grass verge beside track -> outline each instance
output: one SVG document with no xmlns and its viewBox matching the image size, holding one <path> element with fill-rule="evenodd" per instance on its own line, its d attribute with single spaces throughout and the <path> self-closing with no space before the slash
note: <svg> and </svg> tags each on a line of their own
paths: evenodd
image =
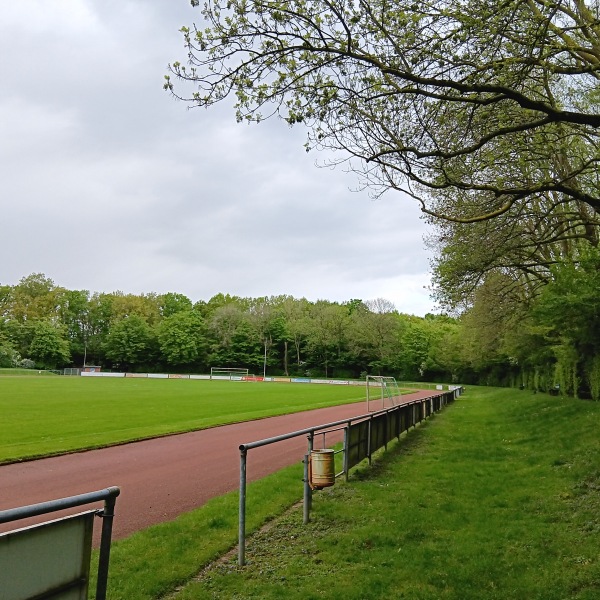
<svg viewBox="0 0 600 600">
<path fill-rule="evenodd" d="M 35 377 L 0 377 L 0 413 L 2 420 L 2 433 L 0 437 L 0 464 L 79 450 L 95 448 L 164 435 L 203 429 L 215 426 L 365 400 L 365 388 L 347 386 L 170 379 L 146 379 L 67 377 Z"/>
<path fill-rule="evenodd" d="M 233 546 L 237 535 L 237 494 L 227 495 L 174 522 L 152 528 L 115 544 L 110 583 L 110 600 L 148 600 L 182 587 L 170 597 L 176 600 L 221 599 L 359 599 L 400 598 L 426 600 L 534 600 L 594 600 L 600 597 L 600 451 L 599 422 L 600 404 L 503 389 L 469 388 L 467 394 L 413 431 L 379 457 L 372 468 L 358 467 L 348 484 L 342 483 L 315 495 L 311 524 L 302 527 L 302 509 L 283 510 L 301 497 L 300 466 L 280 472 L 249 487 L 249 529 L 255 529 L 277 511 L 284 514 L 248 541 L 247 566 L 239 570 L 234 559 L 218 564 L 194 579 L 209 561 Z"/>
</svg>

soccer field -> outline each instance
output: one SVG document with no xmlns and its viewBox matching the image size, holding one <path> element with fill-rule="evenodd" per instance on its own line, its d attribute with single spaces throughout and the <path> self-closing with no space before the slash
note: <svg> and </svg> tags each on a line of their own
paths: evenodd
<svg viewBox="0 0 600 600">
<path fill-rule="evenodd" d="M 127 379 L 68 377 L 0 377 L 0 464 L 37 457 L 99 447 L 157 436 L 201 429 L 209 427 L 365 400 L 365 388 L 353 386 L 239 382 L 173 379 Z"/>
</svg>

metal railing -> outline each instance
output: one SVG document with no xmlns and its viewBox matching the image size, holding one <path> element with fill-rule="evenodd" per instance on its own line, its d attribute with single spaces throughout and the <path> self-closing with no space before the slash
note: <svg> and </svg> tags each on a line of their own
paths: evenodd
<svg viewBox="0 0 600 600">
<path fill-rule="evenodd" d="M 453 390 L 438 393 L 428 397 L 399 404 L 393 407 L 375 412 L 312 427 L 240 445 L 240 486 L 239 490 L 238 563 L 241 567 L 245 564 L 247 463 L 249 450 L 273 444 L 301 436 L 307 436 L 309 453 L 304 456 L 304 510 L 303 515 L 304 523 L 308 523 L 312 499 L 312 491 L 308 479 L 308 462 L 307 457 L 313 451 L 315 435 L 323 435 L 323 441 L 326 435 L 342 430 L 344 432 L 342 450 L 338 451 L 343 453 L 343 470 L 335 476 L 345 475 L 347 480 L 350 469 L 367 457 L 371 463 L 372 454 L 381 447 L 387 447 L 388 442 L 432 414 L 438 411 L 461 394 L 463 388 L 457 387 Z"/>
</svg>

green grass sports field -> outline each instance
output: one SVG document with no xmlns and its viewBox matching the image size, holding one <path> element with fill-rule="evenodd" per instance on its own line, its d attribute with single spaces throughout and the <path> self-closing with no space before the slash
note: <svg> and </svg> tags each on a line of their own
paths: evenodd
<svg viewBox="0 0 600 600">
<path fill-rule="evenodd" d="M 41 377 L 36 374 L 28 377 L 20 376 L 0 377 L 0 412 L 2 425 L 0 436 L 0 464 L 43 456 L 99 447 L 173 433 L 178 433 L 238 422 L 365 400 L 365 388 L 348 386 L 165 379 L 122 379 L 49 376 Z"/>
</svg>

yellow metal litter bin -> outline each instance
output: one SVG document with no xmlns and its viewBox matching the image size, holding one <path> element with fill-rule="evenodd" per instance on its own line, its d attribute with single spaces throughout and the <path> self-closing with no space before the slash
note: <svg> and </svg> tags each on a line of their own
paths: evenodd
<svg viewBox="0 0 600 600">
<path fill-rule="evenodd" d="M 334 485 L 335 479 L 334 450 L 330 449 L 311 450 L 309 465 L 309 484 L 312 489 L 320 489 Z"/>
</svg>

